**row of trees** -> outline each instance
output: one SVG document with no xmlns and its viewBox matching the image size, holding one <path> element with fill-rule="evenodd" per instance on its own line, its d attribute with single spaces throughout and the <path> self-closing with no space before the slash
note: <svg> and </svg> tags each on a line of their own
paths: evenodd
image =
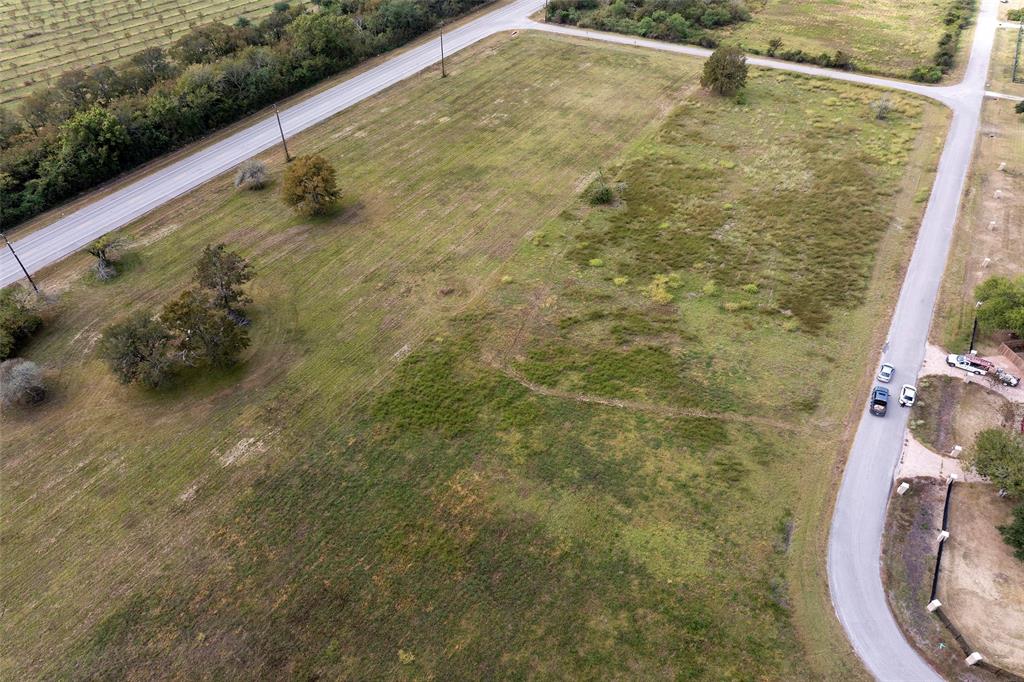
<svg viewBox="0 0 1024 682">
<path fill-rule="evenodd" d="M 974 11 L 974 0 L 952 0 L 944 17 L 945 30 L 939 40 L 937 49 L 930 64 L 922 65 L 915 68 L 910 75 L 911 79 L 921 82 L 932 83 L 939 82 L 944 74 L 950 71 L 955 64 L 961 34 L 970 24 Z"/>
<path fill-rule="evenodd" d="M 0 108 L 0 222 L 8 227 L 31 217 L 69 197 L 166 152 L 171 151 L 264 106 L 307 87 L 366 58 L 402 44 L 435 26 L 438 21 L 463 12 L 487 0 L 325 0 L 314 10 L 284 5 L 256 26 L 241 22 L 234 27 L 214 23 L 196 28 L 165 52 L 156 47 L 142 51 L 117 70 L 107 66 L 63 74 L 54 85 L 24 100 L 16 117 Z"/>
<path fill-rule="evenodd" d="M 251 300 L 241 287 L 253 277 L 252 267 L 240 255 L 226 250 L 225 244 L 206 247 L 196 265 L 194 286 L 163 306 L 157 317 L 149 312 L 140 312 L 105 329 L 100 344 L 100 353 L 118 379 L 125 384 L 137 383 L 152 388 L 163 386 L 180 367 L 231 367 L 250 342 L 246 329 L 250 323 L 243 313 L 243 306 Z"/>
<path fill-rule="evenodd" d="M 718 44 L 707 30 L 751 19 L 750 12 L 741 0 L 634 0 L 628 3 L 623 0 L 602 4 L 595 0 L 549 0 L 546 15 L 549 21 L 670 41 L 694 43 L 713 48 Z"/>
</svg>

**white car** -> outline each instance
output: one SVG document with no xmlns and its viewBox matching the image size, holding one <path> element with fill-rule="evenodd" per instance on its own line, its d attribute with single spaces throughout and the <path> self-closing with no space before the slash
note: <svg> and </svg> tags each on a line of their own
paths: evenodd
<svg viewBox="0 0 1024 682">
<path fill-rule="evenodd" d="M 901 388 L 898 401 L 899 405 L 905 407 L 912 407 L 916 400 L 916 396 L 917 392 L 915 387 L 906 383 Z"/>
<path fill-rule="evenodd" d="M 895 372 L 894 366 L 888 363 L 883 363 L 880 368 L 879 372 L 877 376 L 878 381 L 885 383 L 889 383 L 893 377 Z"/>
</svg>

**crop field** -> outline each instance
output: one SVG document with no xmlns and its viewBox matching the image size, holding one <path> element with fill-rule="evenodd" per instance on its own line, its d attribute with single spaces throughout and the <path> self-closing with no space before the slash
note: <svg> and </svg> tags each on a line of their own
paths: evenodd
<svg viewBox="0 0 1024 682">
<path fill-rule="evenodd" d="M 311 222 L 293 217 L 271 189 L 240 195 L 222 177 L 125 230 L 134 242 L 121 278 L 98 284 L 77 256 L 43 274 L 43 284 L 58 300 L 25 356 L 49 368 L 53 398 L 36 412 L 4 414 L 2 590 L 6 598 L 0 677 L 416 678 L 852 679 L 861 675 L 827 600 L 823 552 L 838 464 L 869 383 L 869 349 L 880 345 L 920 215 L 947 117 L 930 103 L 892 93 L 892 118 L 876 121 L 870 107 L 880 94 L 855 86 L 752 70 L 745 104 L 711 97 L 697 88 L 698 60 L 522 33 L 498 37 L 456 55 L 447 80 L 428 71 L 294 139 L 292 153 L 323 153 L 337 168 L 345 198 L 337 214 Z M 102 327 L 133 309 L 155 308 L 188 283 L 191 253 L 216 240 L 227 242 L 254 262 L 252 350 L 237 370 L 188 377 L 159 394 L 118 386 L 95 353 Z M 599 174 L 616 189 L 614 204 L 591 208 L 579 195 Z M 265 156 L 276 179 L 284 166 L 276 151 Z"/>
<path fill-rule="evenodd" d="M 718 32 L 721 36 L 737 41 L 745 46 L 764 51 L 772 38 L 782 38 L 785 49 L 801 49 L 813 55 L 841 50 L 851 55 L 859 70 L 905 78 L 915 66 L 930 62 L 945 27 L 942 21 L 947 3 L 937 0 L 818 0 L 764 0 L 764 3 L 752 3 L 752 20 Z"/>
<path fill-rule="evenodd" d="M 147 47 L 167 45 L 195 26 L 215 21 L 232 22 L 240 16 L 257 18 L 270 12 L 273 2 L 269 0 L 132 0 L 125 2 L 114 0 L 4 0 L 0 5 L 0 42 L 3 46 L 4 57 L 0 64 L 0 104 L 7 104 L 21 98 L 38 84 L 45 83 L 71 68 L 85 68 L 126 58 Z"/>
</svg>

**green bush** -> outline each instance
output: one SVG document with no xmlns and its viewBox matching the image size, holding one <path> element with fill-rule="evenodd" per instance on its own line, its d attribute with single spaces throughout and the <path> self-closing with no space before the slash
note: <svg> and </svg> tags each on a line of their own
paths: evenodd
<svg viewBox="0 0 1024 682">
<path fill-rule="evenodd" d="M 926 83 L 936 83 L 940 81 L 943 75 L 942 70 L 937 66 L 931 65 L 929 66 L 918 66 L 911 72 L 910 79 L 914 81 Z"/>
<path fill-rule="evenodd" d="M 975 288 L 975 298 L 980 304 L 977 310 L 977 317 L 981 327 L 987 331 L 1008 330 L 1024 338 L 1024 277 L 1012 279 L 997 276 L 988 279 Z"/>
<path fill-rule="evenodd" d="M 1014 549 L 1014 554 L 1019 560 L 1024 561 L 1024 504 L 1020 504 L 1013 510 L 1013 518 L 1010 524 L 998 528 L 1007 544 Z"/>
<path fill-rule="evenodd" d="M 0 360 L 4 360 L 12 356 L 31 335 L 39 328 L 42 323 L 41 317 L 33 311 L 27 302 L 27 293 L 19 287 L 15 286 L 0 290 Z"/>
<path fill-rule="evenodd" d="M 588 185 L 584 193 L 585 199 L 591 206 L 611 204 L 614 200 L 614 193 L 612 189 L 603 177 L 598 177 Z"/>
</svg>

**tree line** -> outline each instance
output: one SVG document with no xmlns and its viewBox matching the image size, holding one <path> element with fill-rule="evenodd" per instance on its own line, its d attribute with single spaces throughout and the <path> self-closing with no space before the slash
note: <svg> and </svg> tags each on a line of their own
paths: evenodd
<svg viewBox="0 0 1024 682">
<path fill-rule="evenodd" d="M 621 0 L 605 4 L 594 0 L 549 0 L 546 12 L 547 20 L 553 22 L 677 42 L 695 43 L 707 47 L 717 47 L 717 42 L 708 30 L 748 20 L 752 16 L 742 0 L 641 0 L 627 3 Z"/>
<path fill-rule="evenodd" d="M 77 194 L 156 157 L 180 147 L 261 108 L 370 57 L 397 47 L 435 27 L 441 21 L 483 4 L 489 0 L 324 0 L 315 6 L 276 4 L 273 13 L 255 25 L 242 18 L 233 27 L 219 22 L 196 27 L 166 50 L 154 47 L 143 50 L 118 67 L 103 65 L 87 70 L 76 69 L 63 73 L 51 87 L 40 89 L 24 99 L 14 112 L 0 108 L 0 223 L 6 229 L 36 215 Z"/>
</svg>

